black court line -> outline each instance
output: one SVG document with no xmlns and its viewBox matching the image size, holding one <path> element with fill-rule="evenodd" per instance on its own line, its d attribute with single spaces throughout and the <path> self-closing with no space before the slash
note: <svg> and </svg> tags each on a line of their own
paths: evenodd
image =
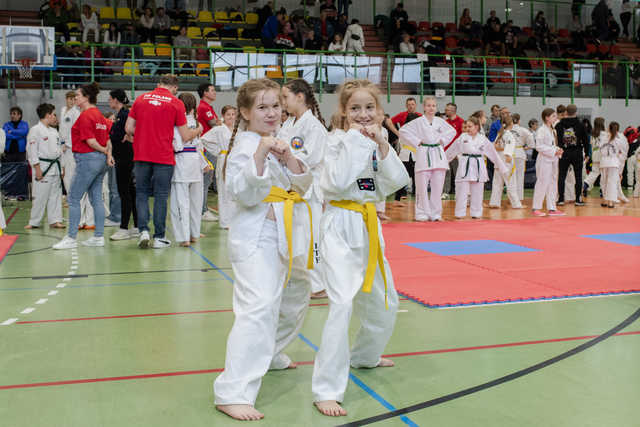
<svg viewBox="0 0 640 427">
<path fill-rule="evenodd" d="M 15 234 L 29 236 L 36 236 L 50 238 L 57 241 L 62 238 L 59 236 L 55 236 L 42 233 L 24 232 L 11 232 L 11 234 Z M 46 247 L 42 248 L 23 251 L 20 252 L 8 253 L 6 257 L 33 253 L 47 250 L 52 249 L 51 245 Z"/>
<path fill-rule="evenodd" d="M 137 271 L 113 272 L 93 273 L 69 275 L 64 274 L 60 275 L 36 276 L 22 276 L 0 277 L 0 280 L 24 279 L 41 280 L 66 278 L 70 277 L 73 278 L 84 278 L 92 276 L 126 275 L 158 273 L 179 272 L 204 272 L 213 271 L 216 269 L 210 268 L 198 268 L 196 269 L 179 269 L 159 270 Z"/>
<path fill-rule="evenodd" d="M 424 402 L 379 415 L 344 424 L 337 427 L 352 427 L 368 425 L 374 423 L 445 403 L 459 398 L 491 388 L 505 383 L 535 372 L 573 356 L 590 348 L 612 336 L 624 329 L 640 317 L 640 308 L 618 325 L 601 335 L 583 344 L 552 358 L 516 372 L 482 384 Z"/>
</svg>

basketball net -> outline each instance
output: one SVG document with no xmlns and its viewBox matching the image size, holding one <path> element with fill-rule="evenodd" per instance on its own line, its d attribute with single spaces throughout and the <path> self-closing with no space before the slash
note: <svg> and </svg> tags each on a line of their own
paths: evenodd
<svg viewBox="0 0 640 427">
<path fill-rule="evenodd" d="M 33 64 L 34 66 L 36 60 L 27 58 L 28 59 L 18 59 L 18 68 L 20 79 L 30 79 L 34 76 L 32 76 Z"/>
</svg>

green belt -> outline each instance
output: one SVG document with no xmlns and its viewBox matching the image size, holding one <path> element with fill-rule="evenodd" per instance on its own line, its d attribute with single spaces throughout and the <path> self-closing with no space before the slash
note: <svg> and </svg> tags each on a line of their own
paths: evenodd
<svg viewBox="0 0 640 427">
<path fill-rule="evenodd" d="M 440 146 L 440 144 L 429 144 L 421 143 L 418 145 L 425 147 L 431 148 L 435 148 Z M 427 153 L 428 167 L 431 167 L 430 157 Z M 442 160 L 442 154 L 438 149 L 439 158 Z"/>
<path fill-rule="evenodd" d="M 465 174 L 464 174 L 463 178 L 466 178 L 468 174 L 469 170 L 470 159 L 472 158 L 476 160 L 478 173 L 477 182 L 479 182 L 479 175 L 480 163 L 479 159 L 483 156 L 480 154 L 471 154 L 463 153 L 463 156 L 468 158 L 465 170 Z"/>
<path fill-rule="evenodd" d="M 43 171 L 42 175 L 44 178 L 48 172 L 54 164 L 58 166 L 60 176 L 61 174 L 61 166 L 58 158 L 53 159 L 39 158 L 40 161 L 48 162 L 49 164 L 47 168 Z"/>
</svg>

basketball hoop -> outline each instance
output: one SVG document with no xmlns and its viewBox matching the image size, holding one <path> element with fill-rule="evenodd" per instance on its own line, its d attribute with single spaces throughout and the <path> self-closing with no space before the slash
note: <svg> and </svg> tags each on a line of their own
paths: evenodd
<svg viewBox="0 0 640 427">
<path fill-rule="evenodd" d="M 33 77 L 32 74 L 33 66 L 36 61 L 30 58 L 23 59 L 18 59 L 18 68 L 20 79 L 30 79 Z"/>
</svg>

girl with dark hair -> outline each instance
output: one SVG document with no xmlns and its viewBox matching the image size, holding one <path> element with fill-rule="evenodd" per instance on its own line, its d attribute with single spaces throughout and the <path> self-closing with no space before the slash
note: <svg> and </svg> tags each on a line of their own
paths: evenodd
<svg viewBox="0 0 640 427">
<path fill-rule="evenodd" d="M 111 152 L 111 143 L 109 139 L 109 132 L 111 124 L 96 107 L 97 97 L 100 90 L 96 82 L 84 85 L 77 89 L 75 101 L 81 113 L 71 130 L 72 148 L 76 164 L 76 171 L 68 197 L 69 211 L 69 225 L 68 234 L 59 242 L 53 245 L 53 249 L 69 249 L 77 247 L 76 239 L 81 215 L 80 201 L 83 195 L 87 192 L 94 211 L 95 231 L 94 236 L 87 240 L 82 242 L 85 246 L 104 246 L 104 227 L 105 213 L 102 195 L 102 183 L 108 166 L 113 166 L 114 162 Z"/>
<path fill-rule="evenodd" d="M 600 152 L 601 185 L 603 196 L 603 201 L 601 206 L 605 207 L 614 208 L 615 204 L 618 200 L 618 191 L 621 167 L 620 156 L 626 158 L 626 150 L 628 150 L 628 144 L 623 135 L 619 132 L 620 128 L 618 122 L 611 122 L 609 126 L 609 132 L 601 132 L 597 142 Z"/>
<path fill-rule="evenodd" d="M 536 150 L 538 154 L 536 162 L 536 180 L 533 197 L 533 215 L 539 217 L 548 216 L 563 216 L 565 213 L 556 209 L 557 183 L 557 171 L 557 164 L 564 151 L 557 146 L 557 141 L 553 125 L 557 120 L 557 113 L 551 108 L 547 108 L 541 113 L 542 124 L 536 132 Z M 542 212 L 542 205 L 546 198 L 547 213 Z"/>
</svg>

